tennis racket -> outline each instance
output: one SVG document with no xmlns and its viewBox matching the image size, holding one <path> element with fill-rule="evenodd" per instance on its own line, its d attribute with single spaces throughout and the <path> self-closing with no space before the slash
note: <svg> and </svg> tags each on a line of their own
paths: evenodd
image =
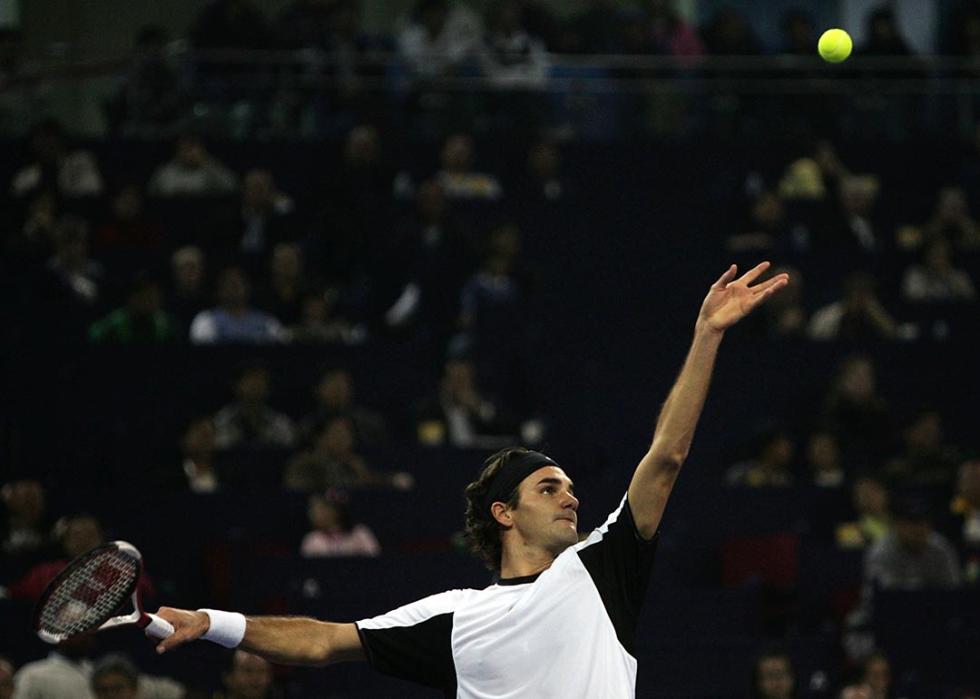
<svg viewBox="0 0 980 699">
<path fill-rule="evenodd" d="M 141 554 L 133 545 L 123 541 L 114 541 L 95 548 L 75 558 L 46 588 L 35 610 L 34 623 L 37 635 L 45 642 L 55 644 L 79 634 L 126 625 L 135 625 L 154 638 L 166 638 L 174 633 L 174 628 L 166 620 L 143 611 L 139 597 L 138 586 L 143 564 Z M 127 599 L 131 599 L 133 610 L 130 614 L 117 615 Z"/>
</svg>

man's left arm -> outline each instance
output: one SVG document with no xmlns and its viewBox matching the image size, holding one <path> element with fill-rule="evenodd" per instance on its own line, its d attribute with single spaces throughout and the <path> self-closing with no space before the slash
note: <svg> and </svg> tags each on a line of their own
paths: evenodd
<svg viewBox="0 0 980 699">
<path fill-rule="evenodd" d="M 788 283 L 788 274 L 780 274 L 758 284 L 751 285 L 770 265 L 764 261 L 736 280 L 737 267 L 733 264 L 711 287 L 703 303 L 696 323 L 693 341 L 679 375 L 668 395 L 658 418 L 651 447 L 638 465 L 628 489 L 628 500 L 638 532 L 645 539 L 651 539 L 658 529 L 668 498 L 687 455 L 704 405 L 717 355 L 725 331 L 747 315 L 770 296 Z"/>
</svg>

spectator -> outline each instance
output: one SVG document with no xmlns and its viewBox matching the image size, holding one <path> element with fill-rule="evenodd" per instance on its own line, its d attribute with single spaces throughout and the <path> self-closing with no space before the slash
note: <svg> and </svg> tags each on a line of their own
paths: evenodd
<svg viewBox="0 0 980 699">
<path fill-rule="evenodd" d="M 821 341 L 843 341 L 853 343 L 867 343 L 880 340 L 890 340 L 897 337 L 897 323 L 890 313 L 884 307 L 875 290 L 876 282 L 872 275 L 862 272 L 857 272 L 849 276 L 843 283 L 844 294 L 841 299 L 821 307 L 813 314 L 808 325 L 807 334 L 811 339 Z"/>
<path fill-rule="evenodd" d="M 980 226 L 971 214 L 968 198 L 962 187 L 945 187 L 939 191 L 935 210 L 932 216 L 923 227 L 925 241 L 940 239 L 948 240 L 957 252 L 970 252 L 980 248 Z"/>
<path fill-rule="evenodd" d="M 780 430 L 771 430 L 762 436 L 758 453 L 755 457 L 732 465 L 727 471 L 726 480 L 729 486 L 757 488 L 762 487 L 790 487 L 794 480 L 792 468 L 795 451 L 795 443 L 787 432 Z"/>
<path fill-rule="evenodd" d="M 252 169 L 245 174 L 242 183 L 240 204 L 234 212 L 217 223 L 217 247 L 226 251 L 232 249 L 253 263 L 264 259 L 277 244 L 287 241 L 295 236 L 295 222 L 292 216 L 294 205 L 293 200 L 277 188 L 271 172 L 259 169 Z"/>
<path fill-rule="evenodd" d="M 301 319 L 303 295 L 307 284 L 304 274 L 304 263 L 300 246 L 295 243 L 277 243 L 274 248 L 269 260 L 269 278 L 267 286 L 260 295 L 260 304 L 265 310 L 284 323 L 289 325 L 296 324 Z"/>
<path fill-rule="evenodd" d="M 839 695 L 840 699 L 873 699 L 872 689 L 867 684 L 862 682 L 849 684 L 843 687 Z"/>
<path fill-rule="evenodd" d="M 945 486 L 953 482 L 958 457 L 954 448 L 944 442 L 942 417 L 938 411 L 933 409 L 927 409 L 919 412 L 903 432 L 904 449 L 902 453 L 890 460 L 886 466 L 886 474 L 896 482 L 904 486 Z"/>
<path fill-rule="evenodd" d="M 808 470 L 814 485 L 820 488 L 837 488 L 843 485 L 846 477 L 846 473 L 841 461 L 840 452 L 837 439 L 830 431 L 822 430 L 812 434 L 807 442 L 806 455 Z"/>
<path fill-rule="evenodd" d="M 758 55 L 762 54 L 762 46 L 745 17 L 740 11 L 729 5 L 725 5 L 716 11 L 701 33 L 708 54 L 722 56 L 735 56 Z"/>
<path fill-rule="evenodd" d="M 306 492 L 323 491 L 333 488 L 359 488 L 377 486 L 407 490 L 414 486 L 414 480 L 409 474 L 401 472 L 380 472 L 370 469 L 362 456 L 355 452 L 355 435 L 352 421 L 347 416 L 337 416 L 326 422 L 314 441 L 313 447 L 294 458 L 287 467 L 284 480 L 285 488 Z"/>
<path fill-rule="evenodd" d="M 55 238 L 54 253 L 47 263 L 47 269 L 55 286 L 54 292 L 58 300 L 70 309 L 91 309 L 99 299 L 101 279 L 103 274 L 101 265 L 89 256 L 89 225 L 81 218 L 69 215 L 62 218 L 55 227 Z"/>
<path fill-rule="evenodd" d="M 335 314 L 336 310 L 338 294 L 334 289 L 323 289 L 314 287 L 305 291 L 300 300 L 300 321 L 288 329 L 294 344 L 336 344 L 355 345 L 362 344 L 367 338 L 367 329 L 362 325 L 356 325 Z"/>
<path fill-rule="evenodd" d="M 563 199 L 567 192 L 567 184 L 562 174 L 561 152 L 557 144 L 549 139 L 541 139 L 534 143 L 528 151 L 522 189 L 521 193 L 522 197 L 532 202 L 557 202 Z"/>
<path fill-rule="evenodd" d="M 836 528 L 835 537 L 838 546 L 843 549 L 866 548 L 881 542 L 891 529 L 891 521 L 889 493 L 885 485 L 878 477 L 865 475 L 856 479 L 851 489 L 851 502 L 856 516 L 856 520 L 840 523 Z"/>
<path fill-rule="evenodd" d="M 295 439 L 295 429 L 289 417 L 269 407 L 267 403 L 270 391 L 270 379 L 269 370 L 261 364 L 244 364 L 236 374 L 234 383 L 235 401 L 225 406 L 214 416 L 215 446 L 220 450 L 239 448 L 279 447 L 286 448 L 293 446 Z"/>
<path fill-rule="evenodd" d="M 166 307 L 173 316 L 181 337 L 188 337 L 190 326 L 193 320 L 206 307 L 205 256 L 202 250 L 195 246 L 184 246 L 175 251 L 171 258 L 172 277 Z"/>
<path fill-rule="evenodd" d="M 93 324 L 89 330 L 89 339 L 95 344 L 159 344 L 171 342 L 176 336 L 174 321 L 161 309 L 161 290 L 158 282 L 145 273 L 138 273 L 131 283 L 127 297 L 126 304 Z"/>
<path fill-rule="evenodd" d="M 95 647 L 95 640 L 93 635 L 84 635 L 70 638 L 62 642 L 43 659 L 25 664 L 15 673 L 13 699 L 95 699 L 90 691 L 89 678 L 91 671 L 91 664 L 88 659 Z"/>
<path fill-rule="evenodd" d="M 49 191 L 68 199 L 99 196 L 103 190 L 103 180 L 95 158 L 86 151 L 68 149 L 61 124 L 54 120 L 45 120 L 34 126 L 29 137 L 33 160 L 13 176 L 10 193 L 16 198 L 25 198 L 42 191 Z"/>
<path fill-rule="evenodd" d="M 387 427 L 384 419 L 379 413 L 355 402 L 355 384 L 351 371 L 345 368 L 333 367 L 323 371 L 314 389 L 316 404 L 314 412 L 302 419 L 300 431 L 304 438 L 312 440 L 328 422 L 337 417 L 344 417 L 349 419 L 353 427 L 357 444 L 372 448 L 384 445 L 387 441 Z"/>
<path fill-rule="evenodd" d="M 815 145 L 811 154 L 791 162 L 780 180 L 778 188 L 779 192 L 787 201 L 807 202 L 823 202 L 837 187 L 842 180 L 850 175 L 848 168 L 844 165 L 833 143 L 826 140 L 820 140 Z"/>
<path fill-rule="evenodd" d="M 5 519 L 2 531 L 2 550 L 5 557 L 17 557 L 30 556 L 39 552 L 46 543 L 47 539 L 44 528 L 45 506 L 45 490 L 40 482 L 33 480 L 19 480 L 5 484 L 0 491 L 0 497 L 4 506 Z"/>
<path fill-rule="evenodd" d="M 815 240 L 819 252 L 838 261 L 842 259 L 848 260 L 852 266 L 870 265 L 885 252 L 887 242 L 882 233 L 876 210 L 880 192 L 880 181 L 876 175 L 845 175 L 840 182 L 837 211 L 826 224 L 824 239 Z"/>
<path fill-rule="evenodd" d="M 754 699 L 792 699 L 797 696 L 795 688 L 795 675 L 792 662 L 788 654 L 780 650 L 768 650 L 759 655 L 756 659 L 753 669 L 753 680 L 750 696 Z"/>
<path fill-rule="evenodd" d="M 119 654 L 111 654 L 103 657 L 91 669 L 90 685 L 95 699 L 182 699 L 185 695 L 183 686 L 168 678 L 142 675 L 129 659 Z"/>
<path fill-rule="evenodd" d="M 354 524 L 349 509 L 345 503 L 335 498 L 329 498 L 320 494 L 312 494 L 309 499 L 308 517 L 313 530 L 307 533 L 303 538 L 300 549 L 301 555 L 308 558 L 324 557 L 361 556 L 376 557 L 381 553 L 381 547 L 372 531 L 363 524 Z"/>
<path fill-rule="evenodd" d="M 12 662 L 6 658 L 0 656 L 0 699 L 12 699 L 14 690 L 14 682 L 13 680 L 16 669 Z"/>
<path fill-rule="evenodd" d="M 222 675 L 222 683 L 225 690 L 223 694 L 217 695 L 215 699 L 275 699 L 281 695 L 273 685 L 273 675 L 270 663 L 264 659 L 241 650 L 235 650 L 229 658 L 229 663 L 227 669 Z"/>
<path fill-rule="evenodd" d="M 866 25 L 866 41 L 858 50 L 859 55 L 876 56 L 910 56 L 914 54 L 901 34 L 896 20 L 894 8 L 883 5 L 869 14 Z"/>
<path fill-rule="evenodd" d="M 398 54 L 409 74 L 417 78 L 431 79 L 449 76 L 460 70 L 466 63 L 474 59 L 480 45 L 482 29 L 478 16 L 463 5 L 451 5 L 445 0 L 418 0 L 412 12 L 410 19 L 400 31 L 397 40 Z"/>
<path fill-rule="evenodd" d="M 174 158 L 157 169 L 151 178 L 148 189 L 151 195 L 164 198 L 219 196 L 234 192 L 237 187 L 237 179 L 234 173 L 208 153 L 201 139 L 193 134 L 186 132 L 177 137 Z"/>
<path fill-rule="evenodd" d="M 500 182 L 493 175 L 474 169 L 474 147 L 472 139 L 468 134 L 458 133 L 448 137 L 443 146 L 440 157 L 441 167 L 435 178 L 449 200 L 496 200 L 502 198 L 503 192 Z"/>
<path fill-rule="evenodd" d="M 955 551 L 947 540 L 933 529 L 927 506 L 920 500 L 908 498 L 898 501 L 894 509 L 895 524 L 893 530 L 871 548 L 865 557 L 864 578 L 866 585 L 895 590 L 911 590 L 959 587 L 961 580 L 959 565 Z"/>
<path fill-rule="evenodd" d="M 967 272 L 953 265 L 951 245 L 944 239 L 936 237 L 926 244 L 923 253 L 922 263 L 910 266 L 905 272 L 902 282 L 902 293 L 905 300 L 914 303 L 935 303 L 965 301 L 974 301 L 976 297 L 976 289 Z"/>
<path fill-rule="evenodd" d="M 888 404 L 878 393 L 875 366 L 867 356 L 855 355 L 842 362 L 832 383 L 822 410 L 823 425 L 838 437 L 846 461 L 853 463 L 879 463 L 889 446 L 891 435 L 891 418 Z"/>
<path fill-rule="evenodd" d="M 128 65 L 125 69 L 119 90 L 106 106 L 106 111 L 110 132 L 117 135 L 155 135 L 173 125 L 181 115 L 186 99 L 179 70 L 168 50 L 169 37 L 166 30 L 158 25 L 145 25 L 139 30 Z"/>
<path fill-rule="evenodd" d="M 791 234 L 787 221 L 785 204 L 781 196 L 776 192 L 769 190 L 762 190 L 751 203 L 747 231 L 729 236 L 726 241 L 727 250 L 737 253 L 780 250 L 789 246 Z"/>
<path fill-rule="evenodd" d="M 110 267 L 125 271 L 152 263 L 158 254 L 164 241 L 164 235 L 160 226 L 145 217 L 143 196 L 140 186 L 131 183 L 123 186 L 116 193 L 112 201 L 110 218 L 96 230 L 93 242 L 97 255 Z"/>
<path fill-rule="evenodd" d="M 218 307 L 199 312 L 191 323 L 189 335 L 192 344 L 220 344 L 231 343 L 254 344 L 277 344 L 287 340 L 287 334 L 279 320 L 268 314 L 253 308 L 249 305 L 250 288 L 248 280 L 243 270 L 237 267 L 229 267 L 220 274 L 217 283 Z"/>
<path fill-rule="evenodd" d="M 511 89 L 537 89 L 543 86 L 549 69 L 549 58 L 543 41 L 529 32 L 524 21 L 524 9 L 520 0 L 498 0 L 490 9 L 487 25 L 488 31 L 483 49 L 480 54 L 482 68 L 490 84 L 495 87 Z"/>
<path fill-rule="evenodd" d="M 181 451 L 184 457 L 182 469 L 189 489 L 194 493 L 213 493 L 219 488 L 219 482 L 213 461 L 216 448 L 217 431 L 213 419 L 208 416 L 194 418 L 188 426 L 181 440 Z"/>
<path fill-rule="evenodd" d="M 980 459 L 973 458 L 960 464 L 955 496 L 950 505 L 950 517 L 945 529 L 946 534 L 956 547 L 963 564 L 963 578 L 966 584 L 975 586 L 980 584 Z"/>
<path fill-rule="evenodd" d="M 812 16 L 808 13 L 799 9 L 790 9 L 784 13 L 781 19 L 782 38 L 781 53 L 787 55 L 807 57 L 812 57 L 813 49 L 817 42 L 814 32 L 814 24 Z"/>
<path fill-rule="evenodd" d="M 514 429 L 503 408 L 479 391 L 476 381 L 476 372 L 472 362 L 463 358 L 451 358 L 445 364 L 438 395 L 424 400 L 417 410 L 417 434 L 419 443 L 428 446 L 433 446 L 447 443 L 457 447 L 477 447 L 490 449 L 504 442 L 512 441 Z"/>
<path fill-rule="evenodd" d="M 659 55 L 680 56 L 701 56 L 706 52 L 696 27 L 690 24 L 683 19 L 677 9 L 675 0 L 647 0 L 647 9 L 649 17 L 650 34 L 653 51 Z"/>
<path fill-rule="evenodd" d="M 871 699 L 892 699 L 892 683 L 891 664 L 887 656 L 882 651 L 876 651 L 863 662 L 863 681 L 871 690 Z"/>
</svg>

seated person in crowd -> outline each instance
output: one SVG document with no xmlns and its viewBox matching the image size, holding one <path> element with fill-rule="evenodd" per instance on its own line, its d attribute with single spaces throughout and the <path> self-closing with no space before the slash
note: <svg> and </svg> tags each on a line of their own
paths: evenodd
<svg viewBox="0 0 980 699">
<path fill-rule="evenodd" d="M 96 639 L 94 635 L 82 635 L 68 638 L 48 653 L 47 657 L 24 664 L 14 675 L 14 686 L 13 699 L 92 699 L 89 680 L 92 667 L 90 658 L 95 649 Z"/>
<path fill-rule="evenodd" d="M 174 322 L 168 314 L 162 310 L 162 293 L 159 283 L 145 272 L 136 274 L 130 284 L 125 304 L 91 325 L 89 329 L 89 340 L 97 344 L 159 344 L 171 342 L 176 335 Z"/>
<path fill-rule="evenodd" d="M 244 271 L 237 267 L 229 267 L 220 274 L 217 284 L 218 306 L 197 313 L 191 324 L 189 336 L 192 344 L 218 344 L 233 343 L 256 344 L 275 344 L 287 341 L 287 332 L 277 318 L 250 306 L 250 286 Z"/>
<path fill-rule="evenodd" d="M 477 385 L 475 367 L 470 360 L 463 358 L 451 358 L 445 364 L 438 394 L 423 401 L 417 410 L 416 420 L 418 441 L 423 445 L 434 446 L 447 443 L 457 447 L 481 447 L 488 448 L 513 441 L 513 434 L 516 428 L 502 407 L 480 391 Z"/>
<path fill-rule="evenodd" d="M 836 528 L 835 537 L 839 547 L 847 549 L 869 547 L 883 540 L 891 528 L 890 499 L 888 490 L 883 482 L 875 476 L 865 475 L 856 479 L 852 487 L 851 498 L 855 519 L 839 523 Z"/>
<path fill-rule="evenodd" d="M 926 243 L 923 250 L 921 263 L 912 265 L 905 271 L 902 281 L 902 294 L 906 301 L 917 303 L 969 302 L 976 299 L 976 287 L 967 272 L 953 265 L 951 244 L 946 240 L 938 237 Z"/>
<path fill-rule="evenodd" d="M 980 585 L 980 459 L 975 458 L 965 461 L 960 465 L 955 496 L 950 506 L 950 517 L 944 528 L 945 533 L 959 552 L 963 566 L 963 578 L 965 583 L 971 585 Z"/>
<path fill-rule="evenodd" d="M 101 658 L 91 669 L 90 685 L 94 699 L 183 699 L 185 695 L 184 687 L 177 682 L 165 677 L 157 677 L 141 674 L 136 666 L 126 657 L 120 654 L 110 654 Z"/>
<path fill-rule="evenodd" d="M 337 415 L 327 421 L 313 443 L 312 448 L 296 456 L 287 466 L 283 483 L 287 489 L 306 492 L 323 491 L 332 488 L 390 487 L 408 491 L 415 483 L 410 474 L 399 472 L 380 472 L 372 470 L 361 455 L 355 452 L 355 435 L 352 420 L 346 415 Z"/>
<path fill-rule="evenodd" d="M 81 150 L 69 150 L 62 125 L 54 119 L 47 119 L 34 126 L 29 137 L 32 161 L 14 174 L 10 189 L 12 195 L 17 198 L 29 197 L 40 191 L 50 191 L 68 199 L 99 196 L 103 192 L 104 184 L 96 159 L 89 152 Z"/>
<path fill-rule="evenodd" d="M 791 659 L 787 653 L 781 650 L 771 649 L 761 653 L 755 660 L 750 697 L 754 699 L 793 699 L 798 696 L 795 687 L 795 675 Z"/>
<path fill-rule="evenodd" d="M 439 78 L 452 75 L 475 57 L 481 43 L 482 27 L 478 16 L 465 5 L 452 5 L 446 0 L 418 0 L 408 21 L 398 35 L 397 42 L 398 53 L 406 70 L 410 75 L 422 78 Z"/>
<path fill-rule="evenodd" d="M 821 420 L 823 425 L 837 436 L 845 460 L 849 463 L 876 463 L 885 456 L 893 437 L 891 413 L 888 403 L 879 393 L 876 368 L 872 360 L 864 355 L 855 355 L 845 359 L 838 368 L 821 410 Z"/>
<path fill-rule="evenodd" d="M 955 448 L 944 441 L 942 415 L 936 409 L 926 409 L 919 412 L 902 433 L 904 447 L 901 453 L 887 462 L 885 474 L 901 486 L 948 486 L 954 480 L 958 457 Z"/>
<path fill-rule="evenodd" d="M 19 577 L 37 562 L 42 555 L 48 540 L 45 522 L 45 491 L 43 485 L 37 481 L 24 479 L 4 484 L 0 492 L 0 500 L 3 506 L 3 519 L 0 523 L 0 549 L 2 553 L 0 569 L 0 585 Z"/>
<path fill-rule="evenodd" d="M 795 452 L 795 443 L 789 434 L 782 430 L 772 430 L 762 436 L 757 454 L 752 458 L 732 465 L 725 474 L 728 485 L 740 487 L 787 487 L 793 485 L 794 477 L 792 468 Z"/>
<path fill-rule="evenodd" d="M 303 294 L 308 284 L 304 272 L 304 262 L 300 246 L 295 243 L 279 243 L 274 246 L 269 261 L 268 280 L 257 295 L 258 304 L 266 311 L 270 313 L 284 324 L 289 325 L 295 324 L 301 319 Z"/>
<path fill-rule="evenodd" d="M 301 423 L 300 432 L 305 439 L 311 440 L 328 421 L 339 416 L 348 417 L 353 425 L 357 444 L 370 448 L 384 445 L 387 440 L 387 429 L 383 415 L 361 404 L 355 402 L 356 390 L 353 376 L 351 370 L 341 367 L 332 367 L 323 371 L 313 391 L 316 406 L 313 413 L 305 417 Z"/>
<path fill-rule="evenodd" d="M 844 282 L 844 293 L 840 300 L 828 304 L 815 311 L 810 320 L 806 334 L 812 339 L 820 341 L 835 341 L 864 342 L 895 339 L 897 330 L 896 321 L 883 305 L 875 290 L 875 280 L 870 274 L 859 272 L 848 277 Z"/>
<path fill-rule="evenodd" d="M 327 289 L 314 286 L 305 290 L 300 300 L 300 317 L 297 323 L 288 328 L 292 343 L 301 345 L 332 344 L 358 345 L 364 343 L 368 337 L 368 330 L 364 325 L 351 322 L 337 314 L 337 305 L 339 293 L 336 289 Z"/>
<path fill-rule="evenodd" d="M 182 471 L 186 479 L 186 483 L 192 493 L 211 493 L 218 489 L 219 483 L 213 460 L 216 449 L 217 433 L 213 419 L 209 415 L 193 419 L 188 426 L 181 440 L 181 450 L 183 457 Z"/>
<path fill-rule="evenodd" d="M 887 655 L 881 651 L 875 651 L 864 660 L 862 671 L 862 680 L 871 691 L 871 699 L 892 699 L 893 693 L 891 663 Z"/>
<path fill-rule="evenodd" d="M 381 547 L 372 531 L 363 524 L 354 524 L 347 504 L 336 497 L 330 498 L 322 494 L 314 494 L 309 497 L 308 516 L 313 530 L 305 535 L 300 546 L 300 554 L 306 557 L 376 556 L 380 555 Z"/>
<path fill-rule="evenodd" d="M 498 179 L 491 174 L 476 169 L 474 162 L 474 145 L 471 137 L 464 133 L 457 133 L 447 138 L 440 155 L 441 168 L 434 178 L 441 187 L 449 200 L 499 200 L 503 194 L 503 189 Z"/>
<path fill-rule="evenodd" d="M 235 650 L 229 659 L 226 671 L 222 675 L 223 691 L 216 693 L 213 699 L 276 699 L 282 696 L 278 689 L 274 686 L 274 679 L 271 664 L 265 659 L 242 650 Z"/>
<path fill-rule="evenodd" d="M 242 366 L 236 375 L 234 385 L 235 401 L 225 406 L 214 416 L 215 442 L 218 449 L 276 447 L 287 448 L 293 446 L 295 439 L 295 429 L 292 421 L 288 416 L 269 407 L 270 381 L 269 371 L 264 365 L 253 363 Z"/>
<path fill-rule="evenodd" d="M 152 176 L 148 188 L 149 193 L 153 196 L 165 198 L 216 196 L 233 193 L 237 187 L 237 178 L 235 174 L 211 155 L 206 149 L 202 140 L 194 134 L 184 133 L 177 138 L 174 158 L 159 167 Z"/>
<path fill-rule="evenodd" d="M 200 247 L 188 245 L 180 248 L 174 252 L 171 258 L 171 279 L 165 306 L 175 319 L 178 326 L 178 335 L 182 338 L 188 338 L 190 325 L 195 317 L 209 305 L 205 265 L 205 256 Z"/>
<path fill-rule="evenodd" d="M 240 200 L 234 210 L 227 212 L 216 221 L 215 234 L 225 249 L 234 250 L 249 259 L 264 258 L 277 243 L 284 242 L 292 237 L 295 223 L 291 216 L 294 209 L 294 202 L 290 197 L 278 189 L 271 173 L 261 169 L 251 169 L 243 177 Z"/>
<path fill-rule="evenodd" d="M 806 460 L 812 484 L 820 488 L 837 488 L 843 485 L 846 477 L 846 472 L 842 463 L 838 441 L 831 431 L 821 430 L 812 434 L 807 442 L 806 453 Z"/>
</svg>

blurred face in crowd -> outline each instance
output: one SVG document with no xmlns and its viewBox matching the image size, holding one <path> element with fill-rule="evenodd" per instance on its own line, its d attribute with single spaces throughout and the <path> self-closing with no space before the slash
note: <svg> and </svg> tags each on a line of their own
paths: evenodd
<svg viewBox="0 0 980 699">
<path fill-rule="evenodd" d="M 963 498 L 975 508 L 980 508 L 980 459 L 965 462 L 961 466 L 959 471 L 958 486 L 957 491 L 959 496 Z"/>
<path fill-rule="evenodd" d="M 41 520 L 45 507 L 45 500 L 43 487 L 39 482 L 35 481 L 24 480 L 11 483 L 5 486 L 2 491 L 3 498 L 9 517 L 13 520 L 24 525 L 36 524 Z"/>
<path fill-rule="evenodd" d="M 768 442 L 763 451 L 762 457 L 765 462 L 772 465 L 780 467 L 787 467 L 791 462 L 795 453 L 795 446 L 792 440 L 786 435 L 780 434 Z"/>
<path fill-rule="evenodd" d="M 177 140 L 176 151 L 176 160 L 182 165 L 189 168 L 196 168 L 203 165 L 207 157 L 207 153 L 202 142 L 195 137 L 188 136 L 184 136 Z"/>
<path fill-rule="evenodd" d="M 279 278 L 292 279 L 296 279 L 302 276 L 302 259 L 300 247 L 294 243 L 280 243 L 275 246 L 270 263 L 270 270 L 273 276 Z"/>
<path fill-rule="evenodd" d="M 248 282 L 243 272 L 235 267 L 223 272 L 218 282 L 218 298 L 220 306 L 227 309 L 236 310 L 243 309 L 247 304 L 249 296 L 249 289 Z"/>
<path fill-rule="evenodd" d="M 856 510 L 861 516 L 868 516 L 881 517 L 887 515 L 889 506 L 888 492 L 880 482 L 870 478 L 859 478 L 855 483 L 853 489 L 853 503 Z"/>
<path fill-rule="evenodd" d="M 270 664 L 266 660 L 240 650 L 235 652 L 233 667 L 223 678 L 227 693 L 227 699 L 262 699 L 267 693 L 272 683 L 272 672 Z"/>
<path fill-rule="evenodd" d="M 339 458 L 352 454 L 354 443 L 354 435 L 352 426 L 349 420 L 345 418 L 336 418 L 329 421 L 323 430 L 318 440 L 318 447 L 325 454 Z"/>
<path fill-rule="evenodd" d="M 777 193 L 770 191 L 764 191 L 756 200 L 753 205 L 752 210 L 753 216 L 756 222 L 765 230 L 772 230 L 776 229 L 783 223 L 785 216 L 785 208 L 782 199 Z"/>
<path fill-rule="evenodd" d="M 871 688 L 865 684 L 861 684 L 857 685 L 851 685 L 844 688 L 840 695 L 840 699 L 873 699 Z"/>
<path fill-rule="evenodd" d="M 873 699 L 887 699 L 889 689 L 891 682 L 891 672 L 890 663 L 887 658 L 879 655 L 875 655 L 868 659 L 865 665 L 864 676 L 864 682 L 871 688 Z"/>
<path fill-rule="evenodd" d="M 0 699 L 12 699 L 14 687 L 13 681 L 14 669 L 11 663 L 4 659 L 0 659 Z"/>
<path fill-rule="evenodd" d="M 160 288 L 158 284 L 154 282 L 149 282 L 141 285 L 131 293 L 128 305 L 131 312 L 135 315 L 141 317 L 150 317 L 160 310 L 162 301 Z"/>
<path fill-rule="evenodd" d="M 93 678 L 92 687 L 96 699 L 138 699 L 137 685 L 129 678 L 120 672 L 104 672 Z"/>
<path fill-rule="evenodd" d="M 952 267 L 951 249 L 949 243 L 944 240 L 940 239 L 934 241 L 928 245 L 925 251 L 924 258 L 925 265 L 930 271 L 940 273 L 949 271 Z"/>
<path fill-rule="evenodd" d="M 950 187 L 940 190 L 937 203 L 937 214 L 944 222 L 953 223 L 969 217 L 969 207 L 967 198 L 963 189 L 958 187 Z M 980 125 L 978 125 L 978 136 L 980 136 Z"/>
<path fill-rule="evenodd" d="M 349 406 L 353 397 L 353 380 L 349 372 L 342 370 L 335 370 L 325 374 L 318 385 L 317 394 L 319 400 L 322 405 L 332 410 L 343 410 Z"/>
<path fill-rule="evenodd" d="M 819 432 L 812 435 L 807 448 L 807 458 L 813 469 L 817 471 L 828 471 L 835 470 L 839 463 L 839 450 L 836 438 L 830 432 Z"/>
<path fill-rule="evenodd" d="M 332 307 L 330 303 L 323 294 L 311 294 L 304 297 L 302 307 L 302 319 L 304 324 L 316 324 L 325 323 L 330 320 Z"/>
<path fill-rule="evenodd" d="M 442 150 L 441 159 L 443 169 L 450 172 L 465 172 L 470 169 L 473 157 L 473 145 L 472 140 L 467 134 L 457 134 L 448 138 Z"/>
<path fill-rule="evenodd" d="M 790 661 L 786 656 L 768 656 L 760 659 L 758 669 L 758 692 L 767 699 L 790 699 L 792 695 L 794 678 Z"/>
<path fill-rule="evenodd" d="M 847 361 L 841 373 L 840 384 L 841 389 L 845 396 L 856 402 L 866 402 L 874 397 L 876 390 L 876 385 L 874 368 L 869 360 L 862 358 L 856 358 Z"/>
<path fill-rule="evenodd" d="M 431 222 L 440 220 L 443 216 L 445 211 L 445 197 L 441 186 L 432 180 L 426 180 L 420 184 L 417 193 L 417 206 L 420 216 L 426 221 Z"/>
<path fill-rule="evenodd" d="M 258 209 L 265 209 L 271 204 L 274 191 L 274 184 L 272 176 L 268 171 L 255 169 L 250 171 L 245 175 L 242 187 L 242 196 L 244 205 L 249 208 Z"/>
<path fill-rule="evenodd" d="M 116 218 L 121 221 L 132 221 L 138 218 L 142 212 L 143 206 L 143 198 L 139 187 L 135 185 L 128 185 L 119 191 L 113 202 L 113 211 Z"/>
<path fill-rule="evenodd" d="M 191 423 L 183 437 L 182 444 L 185 455 L 193 458 L 198 457 L 205 457 L 213 453 L 215 446 L 215 438 L 216 434 L 214 424 L 210 418 L 202 418 Z"/>
<path fill-rule="evenodd" d="M 265 403 L 268 397 L 269 391 L 269 373 L 264 369 L 254 368 L 246 371 L 239 379 L 236 386 L 236 392 L 238 397 L 241 402 L 247 405 L 260 405 Z"/>
<path fill-rule="evenodd" d="M 200 249 L 192 246 L 187 246 L 175 252 L 172 260 L 174 284 L 179 293 L 197 294 L 201 289 L 204 282 L 204 257 Z"/>
<path fill-rule="evenodd" d="M 452 360 L 447 363 L 445 367 L 443 383 L 444 387 L 452 397 L 456 397 L 475 392 L 475 369 L 471 362 L 464 360 Z"/>
<path fill-rule="evenodd" d="M 907 429 L 906 440 L 910 448 L 921 450 L 937 449 L 941 446 L 943 435 L 942 420 L 940 415 L 934 411 L 929 411 L 919 415 L 913 424 Z"/>
<path fill-rule="evenodd" d="M 339 513 L 335 505 L 329 502 L 322 496 L 311 496 L 308 513 L 311 525 L 319 531 L 327 533 L 334 532 L 340 528 L 340 518 Z"/>
<path fill-rule="evenodd" d="M 895 531 L 901 545 L 906 549 L 912 552 L 917 552 L 923 550 L 926 546 L 932 530 L 931 524 L 928 520 L 918 519 L 910 519 L 898 518 L 895 523 Z"/>
<path fill-rule="evenodd" d="M 348 135 L 345 147 L 345 155 L 348 162 L 358 167 L 363 168 L 373 165 L 380 159 L 380 137 L 377 129 L 372 126 L 361 125 L 352 129 Z"/>
<path fill-rule="evenodd" d="M 93 517 L 84 516 L 72 518 L 68 521 L 63 538 L 63 547 L 67 556 L 73 558 L 102 544 L 104 540 L 100 524 Z"/>
<path fill-rule="evenodd" d="M 879 185 L 877 178 L 871 175 L 847 176 L 841 184 L 840 191 L 841 200 L 843 207 L 847 213 L 859 216 L 867 216 L 874 206 L 878 195 Z"/>
<path fill-rule="evenodd" d="M 560 166 L 560 156 L 557 148 L 553 143 L 547 142 L 538 142 L 531 150 L 528 157 L 528 167 L 531 173 L 538 178 L 543 180 L 553 178 L 557 176 Z"/>
</svg>

